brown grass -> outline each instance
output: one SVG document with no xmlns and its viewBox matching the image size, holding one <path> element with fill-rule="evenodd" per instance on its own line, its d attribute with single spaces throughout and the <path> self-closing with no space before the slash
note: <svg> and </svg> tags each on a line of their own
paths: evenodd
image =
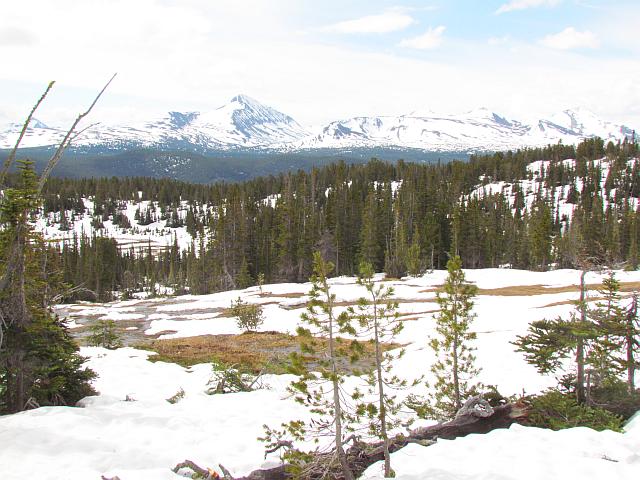
<svg viewBox="0 0 640 480">
<path fill-rule="evenodd" d="M 400 299 L 393 299 L 400 305 L 407 303 L 436 303 L 436 298 L 430 298 L 426 299 L 422 298 L 418 299 L 406 299 L 398 298 Z M 294 310 L 307 307 L 307 302 L 298 303 L 287 305 L 280 305 L 282 309 L 290 310 Z M 358 305 L 358 301 L 338 301 L 333 303 L 334 307 L 343 307 L 354 306 Z"/>
<path fill-rule="evenodd" d="M 276 293 L 263 292 L 258 295 L 259 297 L 266 298 L 301 298 L 305 296 L 306 295 L 305 293 L 295 292 L 284 293 L 274 294 Z"/>
<path fill-rule="evenodd" d="M 440 311 L 437 309 L 435 310 L 430 310 L 419 312 L 399 312 L 398 316 L 401 317 L 432 314 Z M 420 317 L 415 317 L 411 319 L 417 319 Z M 405 320 L 411 320 L 409 319 L 402 319 Z"/>
<path fill-rule="evenodd" d="M 570 285 L 555 287 L 551 287 L 539 284 L 534 285 L 520 285 L 488 289 L 478 289 L 478 295 L 503 296 L 528 296 L 576 292 L 580 291 L 580 285 Z M 620 290 L 623 292 L 630 292 L 640 290 L 640 282 L 620 282 Z M 587 290 L 598 290 L 603 288 L 603 284 L 587 284 Z M 433 293 L 438 291 L 438 288 L 431 288 L 420 291 L 423 293 Z"/>
<path fill-rule="evenodd" d="M 547 308 L 557 306 L 574 304 L 578 299 L 574 299 L 572 300 L 567 300 L 555 302 L 550 303 L 542 306 L 536 308 Z M 590 297 L 586 299 L 587 303 L 600 301 L 605 300 L 605 297 L 599 296 L 597 297 Z M 629 295 L 622 295 L 621 298 L 629 298 Z"/>
<path fill-rule="evenodd" d="M 299 351 L 299 337 L 277 332 L 254 332 L 235 335 L 208 335 L 173 339 L 157 340 L 138 347 L 153 351 L 159 354 L 149 358 L 153 361 L 165 361 L 179 364 L 185 367 L 201 363 L 206 363 L 215 360 L 228 364 L 240 365 L 256 373 L 269 364 L 268 370 L 281 374 L 289 354 L 295 351 Z M 374 345 L 370 342 L 363 342 L 364 353 L 363 358 L 365 364 L 371 364 L 374 353 Z M 339 349 L 345 353 L 349 350 L 350 340 L 339 339 Z M 400 344 L 383 344 L 383 350 L 399 348 Z M 316 338 L 314 344 L 326 343 L 326 339 Z M 308 356 L 309 363 L 313 363 L 317 358 Z"/>
</svg>

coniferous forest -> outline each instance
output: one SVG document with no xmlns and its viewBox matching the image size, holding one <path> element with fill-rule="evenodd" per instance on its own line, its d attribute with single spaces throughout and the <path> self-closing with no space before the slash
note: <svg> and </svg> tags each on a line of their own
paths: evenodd
<svg viewBox="0 0 640 480">
<path fill-rule="evenodd" d="M 56 219 L 62 229 L 71 230 L 75 217 L 91 214 L 93 230 L 74 234 L 70 240 L 50 243 L 50 263 L 59 265 L 65 285 L 80 287 L 68 300 L 80 298 L 110 300 L 116 291 L 125 296 L 144 289 L 153 293 L 167 286 L 172 292 L 202 294 L 254 285 L 260 275 L 267 283 L 307 281 L 312 270 L 312 253 L 317 250 L 336 265 L 334 275 L 354 275 L 363 259 L 394 278 L 445 267 L 451 253 L 460 254 L 464 268 L 506 267 L 536 270 L 581 267 L 586 258 L 592 265 L 627 265 L 635 269 L 638 263 L 638 215 L 636 207 L 640 191 L 640 165 L 631 160 L 638 155 L 637 143 L 612 144 L 594 138 L 575 147 L 560 144 L 545 148 L 472 156 L 469 162 L 419 164 L 400 161 L 394 164 L 375 160 L 363 165 L 333 164 L 325 167 L 260 178 L 241 183 L 195 184 L 145 178 L 73 179 L 51 178 L 45 187 L 43 213 Z M 103 222 L 108 220 L 123 228 L 132 228 L 129 218 L 123 213 L 128 204 L 148 201 L 145 208 L 138 207 L 134 218 L 140 226 L 164 219 L 168 228 L 185 227 L 192 239 L 189 245 L 180 245 L 177 238 L 168 249 L 119 246 L 115 240 L 102 235 Z M 546 160 L 533 185 L 530 164 Z M 557 206 L 560 202 L 574 206 L 573 216 Z M 524 188 L 532 188 L 536 189 L 525 198 Z M 500 185 L 502 189 L 487 189 L 482 186 Z"/>
</svg>

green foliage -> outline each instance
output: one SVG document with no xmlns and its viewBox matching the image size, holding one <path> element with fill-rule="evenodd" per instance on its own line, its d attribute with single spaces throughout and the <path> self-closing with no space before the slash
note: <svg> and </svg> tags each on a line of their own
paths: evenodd
<svg viewBox="0 0 640 480">
<path fill-rule="evenodd" d="M 454 255 L 447 264 L 448 275 L 441 290 L 437 291 L 437 300 L 440 310 L 436 318 L 436 335 L 428 343 L 438 358 L 430 369 L 435 377 L 435 382 L 431 387 L 428 406 L 429 416 L 439 419 L 450 419 L 461 407 L 465 399 L 478 389 L 479 385 L 474 379 L 480 371 L 475 365 L 474 349 L 470 344 L 477 336 L 469 329 L 475 316 L 473 312 L 473 299 L 478 288 L 466 281 L 460 257 Z"/>
<path fill-rule="evenodd" d="M 247 368 L 237 364 L 231 364 L 217 360 L 212 360 L 212 376 L 208 383 L 211 387 L 205 392 L 210 395 L 252 391 L 264 387 L 259 381 L 261 375 L 254 375 Z"/>
<path fill-rule="evenodd" d="M 312 273 L 311 250 L 318 249 L 335 263 L 335 275 L 355 275 L 361 259 L 371 262 L 377 272 L 383 269 L 390 277 L 421 274 L 425 267 L 444 269 L 449 251 L 459 254 L 466 269 L 506 266 L 540 271 L 552 267 L 577 268 L 582 253 L 609 264 L 626 263 L 632 268 L 638 264 L 638 215 L 633 203 L 640 197 L 640 162 L 626 162 L 638 147 L 614 145 L 607 155 L 610 166 L 606 184 L 602 185 L 601 166 L 589 157 L 600 150 L 590 139 L 577 149 L 588 154 L 576 157 L 576 147 L 556 144 L 545 148 L 471 156 L 468 162 L 444 162 L 440 164 L 389 163 L 373 160 L 361 166 L 339 162 L 319 168 L 230 184 L 196 185 L 164 179 L 141 178 L 52 179 L 45 192 L 45 213 L 56 215 L 65 212 L 68 225 L 76 221 L 72 216 L 88 213 L 99 226 L 109 219 L 124 226 L 121 206 L 124 201 L 146 202 L 137 217 L 144 224 L 164 215 L 172 226 L 181 217 L 193 239 L 192 245 L 182 251 L 176 246 L 149 256 L 145 250 L 115 249 L 90 235 L 83 235 L 59 247 L 65 282 L 92 290 L 105 300 L 114 291 L 152 291 L 158 283 L 179 292 L 203 294 L 251 285 L 260 271 L 268 281 L 303 282 Z M 532 176 L 526 166 L 536 160 L 547 160 L 532 206 L 526 201 L 522 182 Z M 504 182 L 512 187 L 513 197 L 500 194 L 473 195 L 478 182 Z M 570 219 L 560 217 L 556 204 L 568 191 L 576 210 Z M 93 211 L 85 212 L 83 197 L 93 200 Z M 575 166 L 561 160 L 578 158 Z M 124 282 L 127 270 L 132 281 Z"/>
<path fill-rule="evenodd" d="M 348 374 L 347 365 L 358 358 L 361 350 L 356 341 L 351 342 L 349 350 L 338 348 L 338 334 L 357 334 L 350 317 L 346 311 L 336 315 L 335 308 L 336 296 L 331 290 L 328 279 L 334 267 L 332 263 L 324 260 L 319 252 L 315 252 L 313 256 L 314 273 L 311 277 L 311 287 L 306 312 L 301 315 L 303 325 L 298 328 L 301 352 L 292 354 L 290 372 L 298 377 L 289 385 L 288 390 L 297 402 L 308 408 L 312 418 L 307 422 L 295 420 L 283 425 L 279 431 L 265 426 L 265 436 L 260 439 L 267 443 L 268 449 L 285 441 L 313 440 L 317 444 L 321 437 L 332 437 L 341 471 L 345 478 L 353 478 L 346 462 L 343 445 L 347 433 L 354 431 L 352 426 L 356 419 L 353 413 L 347 410 L 344 399 L 353 396 L 344 389 L 344 378 Z M 303 477 L 313 466 L 309 464 L 311 455 L 296 448 L 292 446 L 286 454 L 286 459 L 292 462 L 298 476 Z M 311 353 L 318 356 L 319 360 L 311 372 L 305 360 L 305 355 Z M 315 336 L 326 337 L 327 342 L 313 342 Z"/>
<path fill-rule="evenodd" d="M 78 354 L 78 348 L 65 325 L 50 310 L 51 297 L 64 288 L 58 275 L 42 267 L 46 265 L 55 272 L 56 264 L 50 257 L 51 253 L 41 236 L 35 233 L 29 222 L 29 217 L 40 204 L 36 188 L 37 178 L 30 162 L 22 162 L 20 181 L 15 187 L 6 189 L 0 203 L 0 275 L 4 275 L 6 269 L 13 261 L 17 264 L 5 290 L 0 291 L 0 311 L 3 321 L 0 327 L 3 333 L 0 354 L 0 412 L 14 412 L 43 405 L 72 405 L 84 396 L 95 393 L 89 384 L 96 374 L 83 366 L 85 359 Z"/>
<path fill-rule="evenodd" d="M 588 406 L 579 404 L 574 395 L 551 389 L 542 394 L 528 398 L 530 406 L 527 423 L 532 426 L 557 430 L 581 426 L 591 428 L 599 431 L 604 430 L 622 431 L 622 418 L 601 408 Z"/>
<path fill-rule="evenodd" d="M 112 320 L 98 320 L 95 324 L 90 327 L 90 334 L 87 338 L 88 345 L 102 347 L 108 349 L 116 349 L 122 347 L 122 343 L 121 336 L 117 329 L 116 322 Z"/>
<path fill-rule="evenodd" d="M 621 306 L 620 285 L 612 272 L 603 282 L 603 288 L 599 293 L 603 296 L 603 300 L 596 303 L 596 308 L 588 309 L 586 302 L 576 302 L 576 308 L 567 319 L 559 318 L 551 320 L 546 319 L 532 322 L 526 335 L 518 337 L 513 343 L 520 352 L 524 353 L 527 362 L 535 366 L 540 374 L 558 373 L 566 363 L 573 359 L 578 369 L 584 369 L 587 375 L 582 380 L 574 376 L 569 377 L 577 389 L 582 382 L 587 394 L 580 400 L 590 402 L 591 391 L 616 382 L 622 372 L 628 370 L 628 391 L 634 391 L 635 355 L 638 345 L 635 339 L 638 333 L 637 314 L 633 302 L 628 311 Z"/>
<path fill-rule="evenodd" d="M 232 302 L 230 310 L 232 316 L 237 317 L 237 327 L 246 332 L 253 332 L 257 331 L 264 321 L 262 305 L 256 304 L 251 304 L 244 302 L 239 296 L 236 301 Z"/>
<path fill-rule="evenodd" d="M 349 312 L 357 321 L 359 328 L 358 335 L 372 336 L 375 348 L 375 369 L 366 376 L 368 394 L 378 396 L 376 401 L 369 401 L 357 391 L 353 396 L 356 404 L 356 416 L 367 418 L 369 434 L 381 439 L 384 443 L 385 467 L 385 477 L 396 476 L 391 468 L 388 431 L 400 425 L 399 412 L 402 404 L 389 392 L 407 387 L 407 381 L 391 373 L 392 362 L 404 354 L 404 348 L 398 353 L 382 352 L 382 342 L 391 342 L 402 331 L 403 325 L 399 318 L 397 301 L 393 300 L 394 292 L 393 287 L 382 284 L 375 285 L 374 278 L 373 264 L 363 261 L 360 265 L 358 283 L 366 289 L 368 296 L 360 298 L 356 309 L 350 307 Z"/>
<path fill-rule="evenodd" d="M 594 338 L 595 333 L 590 323 L 581 323 L 573 313 L 569 321 L 560 318 L 549 320 L 545 319 L 532 322 L 529 327 L 528 334 L 524 336 L 519 336 L 513 343 L 520 352 L 524 353 L 527 362 L 535 366 L 540 374 L 554 373 L 562 366 L 564 360 L 568 359 L 576 348 L 576 340 L 580 336 L 586 339 Z"/>
</svg>

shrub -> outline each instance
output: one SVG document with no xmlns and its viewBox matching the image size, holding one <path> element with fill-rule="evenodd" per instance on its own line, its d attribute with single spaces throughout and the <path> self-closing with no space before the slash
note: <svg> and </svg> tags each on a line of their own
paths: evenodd
<svg viewBox="0 0 640 480">
<path fill-rule="evenodd" d="M 122 342 L 119 334 L 117 330 L 115 321 L 111 320 L 100 320 L 90 327 L 91 334 L 88 338 L 87 341 L 90 346 L 98 346 L 110 349 L 116 349 L 122 347 Z"/>
<path fill-rule="evenodd" d="M 264 322 L 263 311 L 262 307 L 258 304 L 249 304 L 243 301 L 239 296 L 236 301 L 231 303 L 231 314 L 237 318 L 237 327 L 246 332 L 255 332 L 258 328 Z"/>
<path fill-rule="evenodd" d="M 601 408 L 578 404 L 574 395 L 551 389 L 539 395 L 528 397 L 531 407 L 528 417 L 527 425 L 556 430 L 582 426 L 591 428 L 600 431 L 605 430 L 622 431 L 622 417 Z"/>
</svg>

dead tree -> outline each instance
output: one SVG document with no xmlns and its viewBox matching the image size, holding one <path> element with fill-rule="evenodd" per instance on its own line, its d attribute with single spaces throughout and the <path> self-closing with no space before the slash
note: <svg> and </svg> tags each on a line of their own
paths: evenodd
<svg viewBox="0 0 640 480">
<path fill-rule="evenodd" d="M 390 440 L 389 450 L 393 453 L 412 443 L 428 446 L 432 445 L 440 438 L 449 440 L 473 434 L 484 434 L 496 429 L 506 428 L 527 416 L 527 407 L 520 403 L 491 407 L 488 402 L 479 397 L 473 397 L 466 402 L 452 421 L 412 430 L 409 435 L 397 435 Z M 346 460 L 355 478 L 361 476 L 368 467 L 384 459 L 384 442 L 367 443 L 351 437 L 353 444 L 346 452 Z M 314 466 L 304 478 L 310 480 L 319 480 L 325 478 L 344 480 L 342 470 L 334 460 L 334 452 L 317 453 L 313 459 Z M 287 464 L 268 469 L 255 470 L 245 477 L 234 478 L 223 465 L 219 465 L 225 480 L 290 480 L 294 478 Z M 175 466 L 174 473 L 186 466 L 191 468 L 195 472 L 208 474 L 205 478 L 217 478 L 211 475 L 212 470 L 199 467 L 189 460 Z"/>
<path fill-rule="evenodd" d="M 12 225 L 8 225 L 9 233 L 6 262 L 0 274 L 0 353 L 4 347 L 5 333 L 11 326 L 23 333 L 27 330 L 31 322 L 27 301 L 25 288 L 26 266 L 26 250 L 29 242 L 30 230 L 28 218 L 34 202 L 24 202 L 24 207 L 13 215 Z M 7 359 L 7 369 L 13 373 L 13 378 L 8 380 L 8 411 L 20 411 L 26 408 L 28 399 L 24 397 L 28 389 L 25 373 L 25 350 L 18 345 Z M 114 79 L 115 74 L 101 90 L 87 110 L 79 115 L 46 165 L 38 181 L 36 197 L 40 195 L 45 183 L 51 172 L 73 140 L 82 132 L 75 132 L 79 122 L 89 114 L 106 89 Z M 16 143 L 0 171 L 0 185 L 13 162 L 33 115 L 55 83 L 51 82 L 28 116 Z"/>
</svg>

